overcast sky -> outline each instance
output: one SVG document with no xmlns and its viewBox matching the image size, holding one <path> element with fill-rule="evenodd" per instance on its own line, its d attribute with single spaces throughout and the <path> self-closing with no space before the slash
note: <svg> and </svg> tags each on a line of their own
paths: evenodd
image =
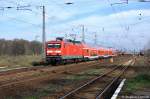
<svg viewBox="0 0 150 99">
<path fill-rule="evenodd" d="M 117 48 L 125 49 L 129 49 L 133 50 L 134 49 L 139 50 L 143 48 L 147 43 L 150 39 L 150 2 L 138 2 L 138 0 L 129 0 L 128 5 L 125 0 L 14 0 L 0 0 L 0 38 L 10 39 L 21 38 L 29 40 L 41 40 L 42 30 L 42 9 L 38 6 L 45 5 L 46 9 L 46 28 L 47 40 L 51 40 L 58 36 L 66 37 L 67 38 L 71 38 L 71 35 L 76 35 L 76 40 L 81 40 L 81 26 L 85 25 L 85 41 L 90 44 L 94 46 L 94 34 L 98 35 L 97 36 L 97 46 L 103 46 Z M 16 8 L 8 9 L 2 9 L 8 6 L 16 7 L 19 6 L 30 6 L 23 9 L 30 9 L 33 11 L 25 10 L 16 10 Z M 67 2 L 71 2 L 74 3 L 70 5 L 66 5 Z"/>
</svg>

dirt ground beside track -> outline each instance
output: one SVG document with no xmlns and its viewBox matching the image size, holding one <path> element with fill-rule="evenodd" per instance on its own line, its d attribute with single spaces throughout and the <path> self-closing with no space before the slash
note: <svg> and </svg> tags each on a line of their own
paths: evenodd
<svg viewBox="0 0 150 99">
<path fill-rule="evenodd" d="M 102 62 L 98 61 L 94 61 L 83 63 L 73 64 L 61 66 L 54 67 L 50 67 L 45 70 L 36 71 L 19 73 L 9 74 L 11 75 L 0 76 L 0 98 L 3 99 L 39 99 L 44 96 L 48 96 L 52 94 L 55 94 L 61 90 L 62 90 L 66 87 L 63 86 L 70 85 L 75 85 L 80 82 L 79 81 L 83 82 L 84 78 L 77 77 L 77 80 L 74 80 L 74 78 L 71 78 L 73 76 L 77 74 L 77 73 L 81 73 L 88 70 L 101 67 L 101 65 L 103 69 L 103 67 L 111 67 L 111 66 L 120 64 L 123 62 L 127 61 L 129 58 L 128 56 L 124 57 L 118 57 L 114 58 L 114 63 L 110 63 L 110 60 L 105 60 Z M 63 79 L 66 77 L 68 77 L 68 74 L 70 78 L 68 79 Z M 89 76 L 88 79 L 91 77 L 95 76 L 93 75 L 91 76 Z M 104 70 L 108 70 L 108 68 L 107 69 Z"/>
<path fill-rule="evenodd" d="M 123 88 L 119 95 L 118 99 L 133 99 L 131 98 L 138 99 L 136 98 L 141 99 L 150 99 L 150 57 L 139 56 L 135 58 L 137 59 L 136 60 L 134 65 L 129 68 L 127 74 L 126 72 L 126 77 L 127 79 Z"/>
</svg>

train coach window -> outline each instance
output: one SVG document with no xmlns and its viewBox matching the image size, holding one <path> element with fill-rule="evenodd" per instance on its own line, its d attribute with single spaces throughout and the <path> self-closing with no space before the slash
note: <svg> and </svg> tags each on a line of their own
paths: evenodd
<svg viewBox="0 0 150 99">
<path fill-rule="evenodd" d="M 89 50 L 87 50 L 87 53 L 89 53 Z"/>
<path fill-rule="evenodd" d="M 61 44 L 48 44 L 48 48 L 61 48 Z"/>
</svg>

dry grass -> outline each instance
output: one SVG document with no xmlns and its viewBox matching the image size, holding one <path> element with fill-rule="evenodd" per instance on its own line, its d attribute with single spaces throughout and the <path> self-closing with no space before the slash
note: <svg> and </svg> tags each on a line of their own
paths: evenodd
<svg viewBox="0 0 150 99">
<path fill-rule="evenodd" d="M 40 61 L 41 60 L 41 56 L 36 56 L 28 55 L 24 55 L 22 56 L 0 56 L 0 67 L 3 68 L 3 67 L 10 68 L 19 67 L 23 67 L 32 66 L 31 62 L 32 63 L 34 61 Z"/>
<path fill-rule="evenodd" d="M 149 88 L 150 86 L 150 75 L 146 74 L 140 74 L 135 77 L 131 79 L 127 80 L 125 90 L 128 92 L 136 92 L 134 91 L 139 90 L 144 87 L 147 88 Z"/>
</svg>

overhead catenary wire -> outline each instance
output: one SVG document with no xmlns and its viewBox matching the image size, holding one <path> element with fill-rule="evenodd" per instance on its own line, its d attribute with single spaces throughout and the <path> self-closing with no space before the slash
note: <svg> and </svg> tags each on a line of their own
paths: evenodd
<svg viewBox="0 0 150 99">
<path fill-rule="evenodd" d="M 14 17 L 10 17 L 6 16 L 10 19 L 13 20 L 20 22 L 29 24 L 36 27 L 40 27 L 40 25 L 34 24 L 30 22 L 24 20 L 18 19 Z M 17 6 L 15 7 L 10 7 L 13 8 L 17 8 L 19 7 Z M 16 3 L 12 2 L 8 1 L 11 3 L 15 4 Z M 0 7 L 4 9 L 6 8 L 4 7 Z M 18 9 L 18 10 L 19 10 L 20 9 Z M 26 10 L 26 9 L 25 8 L 25 10 Z"/>
<path fill-rule="evenodd" d="M 39 24 L 35 24 L 28 21 L 22 20 L 14 17 L 10 17 L 6 16 L 11 20 L 12 20 L 23 23 L 29 24 L 35 27 L 41 28 L 42 26 Z M 12 1 L 5 1 L 14 5 L 17 5 L 12 7 L 10 8 L 16 8 L 17 11 L 17 8 L 21 7 L 25 8 L 24 7 L 26 7 L 28 6 L 17 6 L 19 5 L 21 5 L 17 3 Z M 32 10 L 29 11 L 37 15 L 40 14 Z M 28 7 L 31 7 L 33 6 L 29 5 Z M 45 16 L 51 18 L 47 15 L 45 15 Z M 4 7 L 0 7 L 3 8 L 4 10 Z M 24 9 L 20 9 L 23 10 L 24 10 Z M 19 8 L 18 10 L 20 10 Z M 40 6 L 39 5 L 39 7 L 40 7 Z M 25 9 L 25 10 L 26 10 L 27 9 Z M 27 12 L 26 11 L 26 13 L 27 13 Z M 46 31 L 47 31 L 47 30 L 46 29 Z"/>
<path fill-rule="evenodd" d="M 126 33 L 130 33 L 129 32 L 130 26 L 134 26 L 139 24 L 144 22 L 136 22 L 138 23 L 128 24 L 128 27 L 126 24 L 125 29 Z M 116 12 L 111 3 L 110 2 L 110 0 L 106 0 L 109 2 L 113 11 L 116 13 Z M 123 28 L 123 24 L 120 24 L 122 23 L 118 20 L 117 20 L 122 28 Z M 133 45 L 136 46 L 137 45 L 137 43 L 136 45 L 134 41 Z M 126 37 L 124 38 L 128 40 L 128 38 Z M 122 14 L 122 19 L 124 17 Z M 124 21 L 124 25 L 125 23 L 127 21 Z M 123 32 L 125 33 L 124 30 Z M 131 42 L 133 42 L 132 40 Z M 128 34 L 126 34 L 126 35 L 127 35 Z M 136 48 L 137 48 L 138 47 L 136 47 Z"/>
<path fill-rule="evenodd" d="M 129 34 L 129 26 L 128 23 L 125 21 L 126 19 L 125 19 L 124 13 L 121 14 L 122 17 L 121 18 L 117 17 L 117 19 L 119 19 L 120 20 L 122 18 L 122 20 L 123 20 L 122 23 L 119 21 L 118 22 L 120 22 L 119 24 L 120 24 L 120 27 L 122 24 L 123 32 L 126 37 L 121 37 L 124 38 L 124 41 L 126 39 L 126 40 L 129 40 L 127 39 L 127 36 Z M 119 4 L 119 5 L 125 5 L 125 4 L 128 4 L 128 0 L 126 2 L 121 2 L 121 3 L 114 3 L 114 4 L 111 4 L 112 9 L 116 13 L 116 11 L 115 8 L 112 6 L 117 4 L 118 5 Z M 122 10 L 122 7 L 120 7 L 120 12 L 124 11 Z M 122 39 L 121 38 L 118 38 L 118 41 L 121 41 Z M 123 26 L 123 25 L 125 25 Z M 109 1 L 109 0 L 108 0 Z M 124 22 L 123 21 L 124 21 Z"/>
<path fill-rule="evenodd" d="M 125 33 L 124 31 L 124 27 L 125 28 L 121 22 L 119 16 L 118 18 L 117 13 L 115 9 L 111 3 L 110 0 L 107 0 L 107 1 L 109 4 L 111 8 L 114 13 L 115 15 L 116 13 L 115 17 L 116 15 L 116 20 L 122 29 L 122 32 Z M 119 19 L 119 20 L 118 21 L 118 19 Z"/>
<path fill-rule="evenodd" d="M 61 5 L 56 3 L 56 0 L 54 3 L 55 3 L 58 5 L 60 5 L 58 6 L 63 8 L 65 7 L 59 6 Z M 11 2 L 11 3 L 15 4 L 19 5 L 16 3 Z M 30 11 L 35 12 L 33 10 Z M 36 12 L 35 14 L 37 14 Z M 53 0 L 53 1 L 54 1 L 54 0 Z"/>
<path fill-rule="evenodd" d="M 40 29 L 42 27 L 41 24 L 35 24 L 28 21 L 22 20 L 15 17 L 8 17 L 7 15 L 8 20 L 10 20 L 14 21 L 19 22 L 21 23 L 30 25 Z M 10 22 L 11 22 L 12 21 L 10 21 Z"/>
<path fill-rule="evenodd" d="M 61 4 L 56 2 L 56 1 L 52 0 L 51 2 L 55 3 L 56 2 L 56 3 L 59 7 L 64 8 L 65 6 L 63 6 Z M 116 20 L 116 21 L 119 21 L 118 23 L 119 23 L 120 26 L 121 26 L 121 28 L 123 28 L 124 29 L 124 27 L 126 27 L 126 26 L 123 26 L 123 23 L 122 22 L 120 22 L 120 20 Z M 35 11 L 32 9 L 32 11 L 30 11 L 34 13 L 35 12 L 36 15 L 40 13 Z M 25 22 L 30 24 L 30 22 Z M 116 13 L 116 10 L 115 10 L 115 13 Z M 48 16 L 49 18 L 52 18 Z M 132 26 L 135 26 L 135 25 L 132 25 Z M 18 5 L 18 3 L 16 3 Z M 33 24 L 34 26 L 35 24 Z M 17 20 L 19 20 L 17 19 Z M 101 29 L 101 28 L 99 27 Z M 123 32 L 125 32 L 123 31 Z M 54 2 L 53 1 L 54 1 Z M 32 13 L 31 14 L 32 14 Z M 47 16 L 47 15 L 46 15 Z M 15 19 L 16 20 L 16 19 Z M 124 21 L 124 20 L 123 20 Z M 23 22 L 22 23 L 23 23 Z M 32 23 L 31 23 L 32 24 Z M 124 24 L 125 24 L 125 23 Z"/>
<path fill-rule="evenodd" d="M 13 19 L 16 21 L 22 22 L 23 24 L 23 22 L 28 23 L 34 26 L 38 27 L 42 28 L 41 27 L 35 24 L 33 24 L 29 22 L 27 22 L 23 20 L 19 20 L 16 18 L 10 18 Z M 7 2 L 17 6 L 16 8 L 18 8 L 18 4 L 20 8 L 20 5 L 22 4 L 16 3 L 18 2 L 10 1 L 12 2 Z M 41 8 L 41 6 L 34 5 L 34 6 L 30 4 L 28 4 L 29 6 L 27 7 L 32 7 Z M 34 9 L 30 8 L 31 10 L 29 11 L 35 14 L 35 15 L 39 15 L 39 13 L 32 10 Z M 45 12 L 45 15 L 47 19 L 51 19 L 53 17 L 49 17 Z M 22 5 L 21 7 L 23 7 Z M 48 21 L 47 20 L 47 22 L 48 22 Z M 47 30 L 46 29 L 46 31 L 47 31 Z"/>
<path fill-rule="evenodd" d="M 118 18 L 117 14 L 116 16 L 116 20 L 122 29 L 122 32 L 125 34 L 124 30 L 125 26 L 124 28 L 123 24 L 121 24 L 120 20 L 119 22 L 120 18 Z M 117 13 L 115 9 L 111 3 L 110 0 L 107 0 L 107 1 L 111 7 L 112 10 L 116 15 Z M 118 40 L 120 41 L 119 37 Z M 118 21 L 118 19 L 119 19 L 119 20 Z"/>
<path fill-rule="evenodd" d="M 37 8 L 41 8 L 43 6 L 41 5 L 34 5 L 28 4 L 24 6 L 20 6 L 22 5 L 18 3 L 13 1 L 4 1 L 10 3 L 16 6 L 16 8 L 20 7 L 24 8 L 25 6 L 27 8 L 28 6 L 28 10 L 31 10 L 29 11 L 35 14 L 35 15 L 39 15 L 41 13 L 34 11 L 33 11 L 32 7 Z M 51 19 L 51 17 L 47 14 L 45 12 L 45 16 L 49 19 Z M 30 7 L 30 8 L 29 9 L 29 7 Z"/>
</svg>

